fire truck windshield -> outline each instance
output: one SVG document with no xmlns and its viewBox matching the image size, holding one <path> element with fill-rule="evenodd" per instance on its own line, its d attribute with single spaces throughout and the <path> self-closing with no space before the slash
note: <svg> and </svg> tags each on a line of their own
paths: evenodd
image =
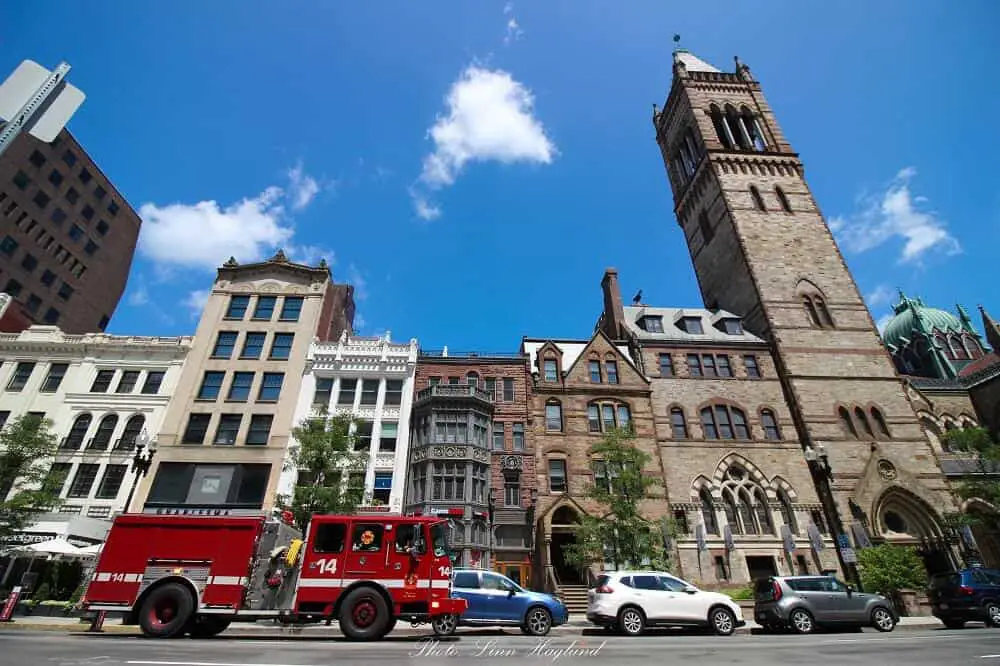
<svg viewBox="0 0 1000 666">
<path fill-rule="evenodd" d="M 446 523 L 441 523 L 431 526 L 431 537 L 433 552 L 436 557 L 442 557 L 448 553 L 448 527 Z"/>
</svg>

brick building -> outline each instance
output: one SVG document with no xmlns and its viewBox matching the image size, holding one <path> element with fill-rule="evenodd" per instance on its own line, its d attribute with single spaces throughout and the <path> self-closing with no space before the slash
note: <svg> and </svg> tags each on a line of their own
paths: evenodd
<svg viewBox="0 0 1000 666">
<path fill-rule="evenodd" d="M 457 566 L 484 566 L 505 574 L 517 582 L 528 582 L 530 574 L 530 554 L 535 473 L 533 453 L 528 435 L 528 359 L 519 353 L 462 353 L 422 350 L 418 357 L 415 382 L 412 448 L 407 510 L 455 515 L 454 541 L 459 558 Z M 478 492 L 480 476 L 486 474 L 483 497 Z M 452 480 L 461 470 L 461 486 Z M 484 423 L 485 440 L 477 436 Z M 448 423 L 456 422 L 454 433 Z"/>
<path fill-rule="evenodd" d="M 70 335 L 105 331 L 125 289 L 142 220 L 68 130 L 63 130 L 50 144 L 22 132 L 0 159 L 0 219 L 4 223 L 0 238 L 0 289 L 14 297 L 36 324 L 56 325 Z"/>
</svg>

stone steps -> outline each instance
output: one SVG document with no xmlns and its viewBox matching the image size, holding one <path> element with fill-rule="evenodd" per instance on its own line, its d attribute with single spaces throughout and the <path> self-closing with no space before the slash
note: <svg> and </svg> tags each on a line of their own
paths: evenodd
<svg viewBox="0 0 1000 666">
<path fill-rule="evenodd" d="M 585 615 L 588 607 L 588 587 L 584 585 L 562 585 L 559 590 L 558 596 L 567 607 L 571 615 L 580 614 Z"/>
</svg>

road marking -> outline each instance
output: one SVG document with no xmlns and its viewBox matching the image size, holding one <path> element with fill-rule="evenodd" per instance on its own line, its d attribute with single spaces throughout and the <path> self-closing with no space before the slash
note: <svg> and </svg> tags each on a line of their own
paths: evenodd
<svg viewBox="0 0 1000 666">
<path fill-rule="evenodd" d="M 139 664 L 153 666 L 249 666 L 245 663 L 206 662 L 182 661 L 153 661 L 131 660 L 126 662 L 129 664 Z M 252 666 L 310 666 L 306 664 L 255 664 Z"/>
<path fill-rule="evenodd" d="M 994 654 L 990 655 L 983 655 L 978 658 L 1000 658 L 1000 654 Z"/>
</svg>

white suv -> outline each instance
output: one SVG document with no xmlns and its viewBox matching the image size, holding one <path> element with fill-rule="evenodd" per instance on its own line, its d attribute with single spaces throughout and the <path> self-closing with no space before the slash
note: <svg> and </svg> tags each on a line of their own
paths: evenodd
<svg viewBox="0 0 1000 666">
<path fill-rule="evenodd" d="M 629 635 L 639 635 L 649 626 L 689 626 L 710 627 L 718 635 L 732 635 L 737 628 L 746 624 L 740 607 L 727 595 L 699 590 L 694 586 L 668 573 L 645 571 L 617 571 L 603 573 L 590 591 L 587 619 L 594 624 Z"/>
</svg>

